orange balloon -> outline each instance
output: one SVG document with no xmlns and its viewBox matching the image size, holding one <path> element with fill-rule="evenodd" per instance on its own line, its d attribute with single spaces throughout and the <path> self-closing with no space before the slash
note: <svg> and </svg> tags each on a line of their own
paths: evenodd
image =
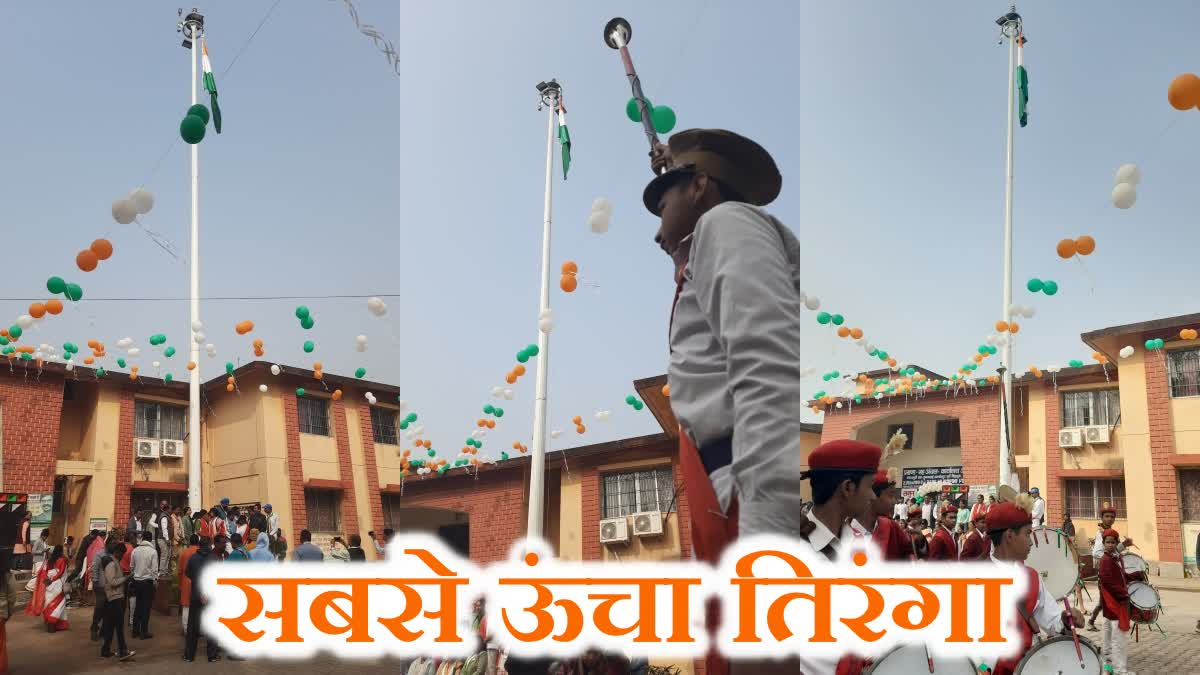
<svg viewBox="0 0 1200 675">
<path fill-rule="evenodd" d="M 996 331 L 1001 332 L 1008 332 L 1010 327 L 1007 321 L 1000 320 L 995 323 L 995 327 Z"/>
<path fill-rule="evenodd" d="M 133 365 L 130 369 L 132 373 L 136 373 L 139 371 L 139 367 L 137 365 Z"/>
<path fill-rule="evenodd" d="M 98 265 L 98 259 L 95 253 L 89 249 L 77 253 L 76 264 L 81 271 L 88 272 L 95 270 Z"/>
<path fill-rule="evenodd" d="M 227 384 L 226 387 L 227 392 L 232 392 L 236 389 L 235 388 L 233 384 Z"/>
<path fill-rule="evenodd" d="M 1076 255 L 1077 251 L 1077 246 L 1075 241 L 1070 239 L 1064 239 L 1057 243 L 1056 250 L 1060 258 L 1068 259 Z"/>
<path fill-rule="evenodd" d="M 1196 329 L 1189 329 L 1189 337 L 1186 339 L 1192 340 L 1197 339 L 1198 335 L 1198 333 Z"/>
<path fill-rule="evenodd" d="M 575 275 L 578 271 L 578 267 L 576 263 L 569 260 L 564 262 L 561 268 L 562 275 Z"/>
<path fill-rule="evenodd" d="M 586 432 L 586 426 L 585 426 L 581 424 L 577 425 L 576 430 L 578 434 L 582 434 Z"/>
<path fill-rule="evenodd" d="M 837 331 L 837 335 L 842 338 L 846 338 L 846 337 L 850 336 L 851 332 L 849 328 L 845 326 L 840 326 Z"/>
<path fill-rule="evenodd" d="M 187 370 L 191 371 L 195 369 L 197 364 L 193 361 L 189 361 L 187 365 Z"/>
<path fill-rule="evenodd" d="M 83 362 L 87 365 L 91 365 L 94 363 L 95 359 L 92 357 L 85 357 Z"/>
<path fill-rule="evenodd" d="M 129 379 L 132 380 L 136 381 L 139 375 L 135 372 L 131 372 L 129 375 Z"/>
<path fill-rule="evenodd" d="M 509 384 L 515 384 L 517 380 L 516 376 L 514 374 L 510 373 L 506 376 L 506 382 Z"/>
<path fill-rule="evenodd" d="M 228 377 L 227 378 L 227 383 L 232 385 L 235 381 L 235 377 L 230 376 Z"/>
<path fill-rule="evenodd" d="M 257 357 L 261 357 L 264 355 L 264 351 L 260 348 L 255 348 L 254 352 Z"/>
<path fill-rule="evenodd" d="M 573 292 L 576 290 L 578 283 L 576 277 L 573 275 L 568 275 L 564 274 L 560 281 L 560 287 L 564 292 L 569 293 Z"/>
<path fill-rule="evenodd" d="M 342 390 L 338 389 L 333 392 L 332 397 L 331 395 L 332 400 L 337 401 L 341 399 L 343 395 Z"/>
<path fill-rule="evenodd" d="M 313 370 L 316 371 L 321 371 L 323 368 L 323 363 L 321 362 L 314 362 L 313 365 Z"/>
<path fill-rule="evenodd" d="M 984 356 L 983 354 L 979 354 L 977 353 L 973 358 L 973 360 L 977 363 L 982 363 Z"/>
<path fill-rule="evenodd" d="M 254 326 L 253 321 L 245 320 L 236 324 L 235 329 L 239 335 L 243 335 L 253 330 Z"/>
<path fill-rule="evenodd" d="M 893 367 L 897 365 L 897 362 L 895 358 L 889 358 L 888 357 L 887 362 L 889 366 Z"/>
<path fill-rule="evenodd" d="M 1196 74 L 1188 73 L 1177 76 L 1169 85 L 1168 96 L 1169 103 L 1177 110 L 1186 110 L 1200 105 L 1200 78 Z"/>
<path fill-rule="evenodd" d="M 522 365 L 518 364 L 513 370 L 513 373 L 518 376 L 523 376 L 526 372 L 526 368 Z"/>
<path fill-rule="evenodd" d="M 670 396 L 670 384 L 666 384 L 662 386 L 661 392 L 663 396 L 669 398 Z"/>
<path fill-rule="evenodd" d="M 487 427 L 490 429 L 494 429 L 496 424 L 495 420 L 487 420 Z"/>
<path fill-rule="evenodd" d="M 863 330 L 859 328 L 853 328 L 849 331 L 852 338 L 857 340 L 862 338 L 864 334 Z"/>
<path fill-rule="evenodd" d="M 1012 335 L 1018 333 L 1020 329 L 1020 325 L 1015 322 L 1009 323 L 1009 331 Z"/>
<path fill-rule="evenodd" d="M 45 304 L 45 308 L 48 313 L 53 315 L 57 315 L 61 313 L 63 309 L 63 303 L 57 299 L 50 299 Z"/>
<path fill-rule="evenodd" d="M 93 339 L 92 339 L 87 342 L 87 346 L 90 348 L 94 349 L 98 349 L 99 348 L 99 344 L 97 340 Z"/>
<path fill-rule="evenodd" d="M 6 329 L 0 329 L 0 335 L 1 335 L 5 337 L 9 337 L 9 331 Z"/>
<path fill-rule="evenodd" d="M 109 240 L 101 238 L 92 242 L 90 249 L 96 256 L 101 261 L 109 259 L 113 252 L 113 248 L 112 244 Z"/>
<path fill-rule="evenodd" d="M 1074 244 L 1079 255 L 1084 256 L 1090 255 L 1095 250 L 1096 244 L 1094 238 L 1088 235 L 1083 235 L 1075 240 Z"/>
<path fill-rule="evenodd" d="M 257 349 L 262 349 L 264 344 L 262 338 L 256 338 L 251 344 Z"/>
<path fill-rule="evenodd" d="M 577 416 L 573 417 L 572 421 L 575 425 L 579 425 L 582 424 L 582 419 L 580 416 Z"/>
<path fill-rule="evenodd" d="M 323 380 L 323 372 L 319 371 L 315 371 L 314 374 L 315 379 L 322 380 Z"/>
<path fill-rule="evenodd" d="M 35 302 L 30 305 L 28 309 L 28 312 L 30 316 L 36 319 L 42 318 L 46 312 L 46 308 L 44 304 Z"/>
</svg>

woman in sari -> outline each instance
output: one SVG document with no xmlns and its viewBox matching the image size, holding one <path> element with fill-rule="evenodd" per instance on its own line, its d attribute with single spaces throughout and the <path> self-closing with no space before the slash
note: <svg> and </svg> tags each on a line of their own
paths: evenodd
<svg viewBox="0 0 1200 675">
<path fill-rule="evenodd" d="M 43 567 L 44 580 L 44 603 L 42 614 L 48 632 L 52 633 L 61 630 L 67 630 L 69 626 L 67 618 L 68 592 L 69 587 L 66 582 L 65 576 L 68 559 L 64 556 L 62 546 L 55 546 Z"/>
<path fill-rule="evenodd" d="M 85 564 L 83 576 L 83 589 L 85 593 L 91 588 L 91 577 L 90 572 L 95 557 L 104 555 L 106 540 L 106 536 L 95 536 L 88 546 L 85 555 Z"/>
</svg>

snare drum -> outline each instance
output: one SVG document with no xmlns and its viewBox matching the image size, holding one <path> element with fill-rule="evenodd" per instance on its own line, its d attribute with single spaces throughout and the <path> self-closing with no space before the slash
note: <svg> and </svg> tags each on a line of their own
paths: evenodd
<svg viewBox="0 0 1200 675">
<path fill-rule="evenodd" d="M 1070 635 L 1053 637 L 1035 644 L 1015 668 L 1015 675 L 1059 675 L 1068 673 L 1083 675 L 1102 675 L 1103 660 L 1099 651 L 1086 637 L 1078 636 L 1080 650 L 1083 660 L 1082 666 L 1075 647 L 1074 639 Z"/>
<path fill-rule="evenodd" d="M 1121 559 L 1123 567 L 1125 572 L 1131 574 L 1140 574 L 1142 579 L 1146 577 L 1145 576 L 1148 571 L 1148 565 L 1142 556 L 1129 552 L 1122 554 Z"/>
<path fill-rule="evenodd" d="M 1143 582 L 1130 582 L 1128 586 L 1131 608 L 1130 616 L 1134 622 L 1142 624 L 1156 624 L 1160 607 L 1161 607 L 1159 593 L 1150 585 Z"/>
<path fill-rule="evenodd" d="M 1079 568 L 1066 536 L 1056 529 L 1038 528 L 1033 530 L 1031 536 L 1033 544 L 1025 564 L 1037 571 L 1046 589 L 1057 601 L 1067 597 L 1073 592 L 1079 580 Z"/>
<path fill-rule="evenodd" d="M 878 659 L 865 671 L 865 675 L 911 675 L 929 673 L 937 675 L 976 675 L 977 671 L 969 659 L 964 658 L 952 659 L 939 658 L 926 651 L 923 644 L 904 644 L 891 650 Z M 933 661 L 933 671 L 929 670 L 929 659 L 932 655 Z"/>
</svg>

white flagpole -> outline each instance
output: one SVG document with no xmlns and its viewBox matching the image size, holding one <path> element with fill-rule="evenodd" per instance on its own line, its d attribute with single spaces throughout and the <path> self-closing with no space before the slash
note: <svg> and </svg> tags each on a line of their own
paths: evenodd
<svg viewBox="0 0 1200 675">
<path fill-rule="evenodd" d="M 200 424 L 200 395 L 201 375 L 200 346 L 190 335 L 191 325 L 200 320 L 199 303 L 199 247 L 198 242 L 199 212 L 198 144 L 190 144 L 191 221 L 190 226 L 190 299 L 189 350 L 190 360 L 197 365 L 191 372 L 189 387 L 188 495 L 189 509 L 194 513 L 202 508 L 201 479 L 202 466 L 201 457 L 202 450 Z M 197 103 L 197 64 L 200 54 L 203 27 L 192 22 L 192 45 L 190 51 L 191 65 L 190 94 L 192 106 Z"/>
<path fill-rule="evenodd" d="M 1012 5 L 1010 12 L 998 21 L 1002 26 L 1002 33 L 1009 42 L 1009 60 L 1008 69 L 1006 162 L 1005 183 L 1005 220 L 1004 225 L 1002 315 L 1005 321 L 1011 323 L 1012 283 L 1012 214 L 1013 208 L 1015 73 L 1016 54 L 1022 21 Z M 1003 373 L 1003 401 L 1000 407 L 1001 424 L 999 438 L 999 483 L 1019 489 L 1016 478 L 1010 470 L 1011 454 L 1009 441 L 1012 424 L 1011 406 L 1004 404 L 1012 400 L 1012 377 L 1013 371 L 1012 340 L 1011 335 L 1003 347 L 1002 365 L 1006 368 Z"/>
<path fill-rule="evenodd" d="M 528 515 L 526 537 L 540 539 L 543 535 L 544 513 L 546 412 L 548 379 L 549 332 L 539 330 L 533 437 L 532 441 Z M 549 297 L 551 246 L 551 226 L 553 170 L 554 165 L 555 123 L 560 90 L 556 82 L 552 81 L 540 88 L 543 103 L 548 109 L 542 252 L 542 259 L 539 318 L 550 308 Z"/>
</svg>

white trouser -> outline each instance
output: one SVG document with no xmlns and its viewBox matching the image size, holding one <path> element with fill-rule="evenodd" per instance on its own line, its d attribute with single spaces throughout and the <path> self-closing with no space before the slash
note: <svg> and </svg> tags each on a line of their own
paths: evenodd
<svg viewBox="0 0 1200 675">
<path fill-rule="evenodd" d="M 136 599 L 132 592 L 127 592 L 128 607 L 127 609 L 129 625 L 134 626 L 134 620 L 136 603 Z"/>
<path fill-rule="evenodd" d="M 166 539 L 159 539 L 156 543 L 159 556 L 160 568 L 160 576 L 165 577 L 169 572 L 172 556 L 171 557 L 172 549 L 169 543 Z"/>
<path fill-rule="evenodd" d="M 188 621 L 189 615 L 189 606 L 185 606 L 181 608 L 181 612 L 182 628 L 186 633 Z"/>
<path fill-rule="evenodd" d="M 1126 672 L 1127 662 L 1127 650 L 1128 634 L 1120 629 L 1117 620 L 1111 620 L 1105 619 L 1103 634 L 1104 651 L 1112 665 L 1116 675 L 1122 675 Z"/>
</svg>

